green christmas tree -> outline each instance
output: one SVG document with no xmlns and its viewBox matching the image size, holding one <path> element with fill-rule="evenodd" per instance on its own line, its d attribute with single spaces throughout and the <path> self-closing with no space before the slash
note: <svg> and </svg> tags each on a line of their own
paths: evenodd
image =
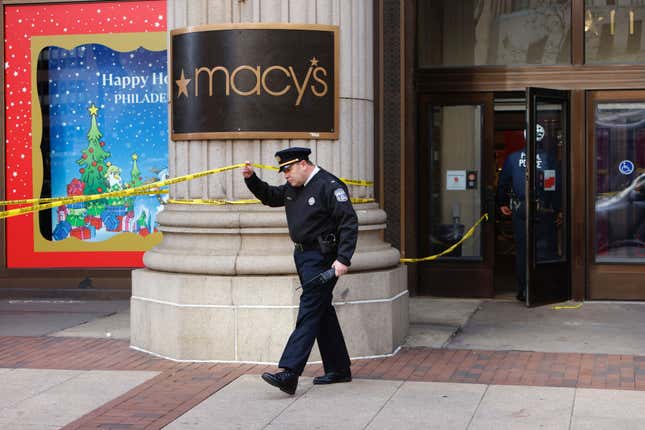
<svg viewBox="0 0 645 430">
<path fill-rule="evenodd" d="M 148 223 L 147 214 L 145 211 L 142 211 L 138 219 L 137 220 L 137 224 L 139 228 L 139 229 L 146 228 L 147 228 Z"/>
<path fill-rule="evenodd" d="M 131 171 L 131 182 L 130 180 L 131 187 L 137 187 L 141 185 L 142 183 L 141 173 L 137 164 L 138 156 L 136 153 L 132 155 L 133 165 Z"/>
<path fill-rule="evenodd" d="M 82 151 L 82 157 L 76 162 L 82 167 L 78 170 L 82 175 L 82 181 L 85 183 L 84 194 L 89 195 L 102 193 L 106 191 L 107 185 L 104 174 L 106 168 L 105 159 L 110 157 L 110 153 L 103 149 L 105 143 L 100 140 L 102 135 L 97 126 L 96 117 L 99 109 L 93 104 L 88 110 L 91 117 L 91 126 L 87 135 L 88 143 L 88 147 Z"/>
</svg>

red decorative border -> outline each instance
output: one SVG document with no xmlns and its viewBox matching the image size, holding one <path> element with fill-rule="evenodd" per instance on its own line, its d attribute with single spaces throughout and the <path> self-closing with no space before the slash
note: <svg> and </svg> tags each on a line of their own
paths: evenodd
<svg viewBox="0 0 645 430">
<path fill-rule="evenodd" d="M 5 40 L 4 44 L 5 62 L 4 66 L 5 86 L 5 127 L 6 175 L 5 187 L 7 200 L 32 198 L 31 85 L 30 43 L 33 36 L 80 34 L 92 34 L 166 31 L 166 0 L 152 0 L 132 2 L 106 2 L 30 5 L 8 5 L 4 7 Z M 142 252 L 56 252 L 38 253 L 33 251 L 34 235 L 33 213 L 7 219 L 6 234 L 7 266 L 11 268 L 100 267 L 143 267 Z"/>
</svg>

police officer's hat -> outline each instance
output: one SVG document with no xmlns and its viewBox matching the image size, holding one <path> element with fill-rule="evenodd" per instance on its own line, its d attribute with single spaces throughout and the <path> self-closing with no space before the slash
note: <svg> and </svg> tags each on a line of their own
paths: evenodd
<svg viewBox="0 0 645 430">
<path fill-rule="evenodd" d="M 309 161 L 308 157 L 311 152 L 310 148 L 296 147 L 291 147 L 279 151 L 275 153 L 275 158 L 279 165 L 279 171 L 283 172 L 285 168 L 290 165 L 304 160 Z"/>
</svg>

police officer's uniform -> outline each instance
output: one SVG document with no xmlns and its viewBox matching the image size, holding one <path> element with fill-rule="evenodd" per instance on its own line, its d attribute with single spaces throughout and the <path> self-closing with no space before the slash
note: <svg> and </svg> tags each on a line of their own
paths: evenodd
<svg viewBox="0 0 645 430">
<path fill-rule="evenodd" d="M 517 298 L 524 301 L 526 293 L 526 270 L 527 266 L 526 245 L 526 222 L 527 210 L 525 190 L 525 181 L 527 157 L 525 151 L 521 150 L 510 154 L 505 161 L 499 177 L 497 194 L 499 206 L 509 206 L 512 211 L 512 219 L 515 244 L 515 267 L 517 282 Z M 545 191 L 543 183 L 538 185 L 536 198 L 538 202 L 538 217 L 535 224 L 536 234 L 536 244 L 537 260 L 543 260 L 553 258 L 557 255 L 557 239 L 555 231 L 555 214 L 559 209 L 558 202 L 554 192 L 550 193 Z M 544 177 L 544 171 L 549 169 L 551 163 L 547 154 L 539 151 L 535 160 L 538 177 Z M 557 173 L 558 181 L 555 189 L 560 190 L 560 175 Z"/>
<path fill-rule="evenodd" d="M 512 218 L 513 232 L 515 244 L 515 268 L 517 284 L 517 298 L 524 301 L 526 289 L 526 233 L 525 229 L 526 211 L 525 182 L 526 158 L 526 153 L 522 150 L 509 154 L 505 161 L 499 177 L 497 194 L 499 206 L 506 206 L 511 208 L 512 212 Z"/>
<path fill-rule="evenodd" d="M 307 282 L 331 267 L 335 259 L 349 267 L 356 246 L 358 227 L 357 217 L 349 198 L 347 187 L 335 176 L 318 167 L 303 187 L 294 187 L 287 183 L 280 186 L 271 186 L 254 175 L 244 180 L 251 191 L 263 204 L 274 207 L 285 206 L 290 237 L 295 244 L 294 258 L 300 280 L 303 286 L 296 326 L 288 341 L 278 365 L 298 375 L 302 373 L 314 343 L 317 339 L 324 367 L 325 373 L 335 372 L 349 376 L 350 360 L 342 333 L 332 302 L 332 292 L 337 280 L 335 277 L 321 285 L 306 286 Z M 280 164 L 285 164 L 292 160 L 308 160 L 309 148 L 289 148 L 275 154 Z"/>
</svg>

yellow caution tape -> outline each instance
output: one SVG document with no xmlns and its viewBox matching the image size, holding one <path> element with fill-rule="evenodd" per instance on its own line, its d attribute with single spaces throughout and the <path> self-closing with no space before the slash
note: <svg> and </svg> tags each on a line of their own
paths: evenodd
<svg viewBox="0 0 645 430">
<path fill-rule="evenodd" d="M 6 218 L 23 214 L 52 208 L 71 203 L 86 202 L 106 198 L 112 198 L 129 196 L 165 193 L 167 191 L 158 191 L 146 192 L 146 190 L 161 188 L 170 185 L 195 179 L 201 177 L 244 167 L 246 163 L 240 163 L 223 167 L 185 175 L 174 178 L 143 185 L 128 189 L 100 194 L 77 196 L 58 197 L 37 199 L 29 199 L 6 201 L 0 201 L 0 206 L 28 204 L 32 206 L 8 210 L 0 212 L 0 219 Z M 231 201 L 214 199 L 210 200 L 196 199 L 193 203 L 189 200 L 172 200 L 173 203 L 185 204 L 250 204 L 257 203 L 257 200 L 243 200 Z M 359 185 L 368 186 L 373 184 L 373 182 L 357 180 L 350 180 L 342 178 L 340 179 L 352 185 Z M 253 163 L 252 167 L 277 171 L 276 167 L 257 163 Z M 375 201 L 372 199 L 351 199 L 356 203 L 365 203 Z"/>
<path fill-rule="evenodd" d="M 47 203 L 59 200 L 65 197 L 53 197 L 51 198 L 28 199 L 19 200 L 1 201 L 0 202 L 0 206 L 13 205 L 33 204 L 38 203 Z"/>
<path fill-rule="evenodd" d="M 33 204 L 36 203 L 38 204 L 54 202 L 65 199 L 65 200 L 74 197 L 81 197 L 79 196 L 68 196 L 64 197 L 54 197 L 50 198 L 30 199 L 18 200 L 4 201 L 0 201 L 0 206 L 13 205 Z M 169 192 L 167 190 L 163 190 L 149 191 L 144 190 L 142 191 L 136 192 L 129 195 L 144 195 L 161 194 L 165 194 Z M 94 196 L 101 196 L 99 198 L 112 198 L 112 195 L 102 194 L 95 194 Z M 138 189 L 137 187 L 132 189 Z"/>
<path fill-rule="evenodd" d="M 346 184 L 350 185 L 363 186 L 370 186 L 375 185 L 373 181 L 360 180 L 356 180 L 344 178 L 339 178 L 340 180 Z M 276 171 L 280 170 L 277 167 L 266 165 L 254 163 L 253 162 L 252 166 L 258 168 L 272 170 Z"/>
<path fill-rule="evenodd" d="M 100 194 L 99 198 L 103 198 L 127 195 L 135 195 L 138 191 L 153 188 L 159 188 L 177 183 L 186 181 L 209 175 L 231 170 L 245 166 L 244 162 L 232 165 L 191 174 L 189 174 L 166 180 L 156 182 L 125 190 L 114 192 L 120 194 L 114 194 L 108 193 Z M 59 197 L 31 199 L 0 201 L 0 206 L 28 204 L 38 204 L 55 202 L 64 199 L 66 200 L 72 196 Z M 370 186 L 374 183 L 372 181 L 355 180 L 340 178 L 343 182 L 352 185 Z M 278 171 L 278 168 L 268 165 L 253 163 L 252 166 L 257 168 Z M 88 201 L 79 198 L 87 196 L 76 196 L 80 199 L 77 201 Z"/>
<path fill-rule="evenodd" d="M 374 185 L 374 181 L 356 180 L 349 179 L 343 178 L 338 178 L 346 184 L 350 185 L 363 186 L 370 186 Z"/>
<path fill-rule="evenodd" d="M 351 202 L 354 203 L 358 204 L 363 203 L 369 203 L 374 202 L 376 201 L 372 198 L 350 198 Z"/>
<path fill-rule="evenodd" d="M 273 166 L 255 163 L 250 164 L 254 167 L 262 169 L 277 171 L 279 170 L 278 168 Z"/>
<path fill-rule="evenodd" d="M 580 304 L 572 305 L 560 305 L 552 306 L 552 309 L 555 310 L 574 309 L 580 309 L 578 308 L 582 307 L 582 303 L 578 303 Z"/>
<path fill-rule="evenodd" d="M 169 199 L 168 202 L 169 204 L 204 205 L 223 205 L 230 204 L 234 205 L 247 204 L 256 204 L 261 203 L 260 200 L 255 199 L 237 200 L 213 199 Z M 366 203 L 373 202 L 376 200 L 369 198 L 351 198 L 352 203 Z"/>
<path fill-rule="evenodd" d="M 150 190 L 143 192 L 140 189 L 134 188 L 133 189 L 116 192 L 112 192 L 103 194 L 98 194 L 83 196 L 72 196 L 65 198 L 60 198 L 54 201 L 47 203 L 34 205 L 0 212 L 0 219 L 3 219 L 28 213 L 52 208 L 72 203 L 84 202 L 88 201 L 99 200 L 105 198 L 111 198 L 129 195 L 145 195 L 164 194 L 168 192 L 164 190 Z M 134 192 L 128 192 L 132 190 L 137 190 Z"/>
<path fill-rule="evenodd" d="M 400 262 L 405 263 L 412 263 L 435 260 L 440 257 L 451 252 L 455 249 L 462 243 L 473 235 L 475 230 L 479 225 L 479 224 L 485 220 L 488 221 L 488 215 L 486 212 L 466 233 L 458 242 L 451 246 L 447 249 L 438 254 L 426 257 L 420 258 L 404 258 L 400 259 Z"/>
<path fill-rule="evenodd" d="M 253 204 L 260 203 L 260 201 L 256 199 L 238 200 L 211 199 L 169 199 L 167 203 L 172 204 L 200 205 L 198 204 L 209 205 L 244 204 Z"/>
<path fill-rule="evenodd" d="M 0 201 L 0 206 L 12 205 L 31 204 L 30 206 L 8 210 L 0 212 L 0 219 L 52 208 L 67 204 L 119 197 L 143 195 L 166 194 L 168 190 L 159 190 L 163 187 L 209 175 L 244 167 L 245 162 L 232 165 L 181 176 L 128 189 L 100 194 L 36 199 L 29 199 L 5 201 Z M 439 254 L 421 258 L 401 258 L 400 263 L 411 263 L 427 261 L 431 261 L 451 252 L 458 246 L 473 235 L 475 230 L 481 222 L 489 220 L 487 212 L 473 225 L 459 241 Z M 214 205 L 237 204 L 256 204 L 261 202 L 256 199 L 236 200 L 214 199 L 169 199 L 167 203 L 178 204 L 210 204 Z M 355 180 L 339 178 L 343 182 L 350 185 L 367 186 L 373 185 L 373 181 Z M 352 203 L 367 203 L 376 201 L 371 198 L 351 198 Z M 251 166 L 258 168 L 278 171 L 277 167 L 254 163 Z M 574 306 L 557 306 L 553 309 L 578 309 L 581 305 Z"/>
<path fill-rule="evenodd" d="M 174 178 L 143 185 L 136 187 L 107 193 L 81 196 L 71 196 L 55 198 L 41 199 L 31 199 L 27 202 L 31 203 L 34 202 L 41 203 L 41 200 L 45 200 L 49 203 L 64 201 L 68 202 L 71 199 L 76 202 L 81 202 L 94 200 L 104 198 L 110 198 L 135 195 L 144 190 L 148 190 L 152 188 L 160 188 L 177 183 L 186 181 L 209 175 L 227 171 L 242 167 L 246 164 L 243 163 L 233 165 L 181 176 Z M 9 205 L 20 204 L 19 201 L 6 201 L 0 202 L 3 205 Z"/>
</svg>

